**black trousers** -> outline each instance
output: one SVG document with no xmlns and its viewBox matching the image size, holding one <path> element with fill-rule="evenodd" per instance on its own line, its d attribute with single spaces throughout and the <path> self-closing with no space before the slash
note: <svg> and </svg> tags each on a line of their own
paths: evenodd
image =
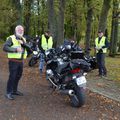
<svg viewBox="0 0 120 120">
<path fill-rule="evenodd" d="M 99 75 L 107 75 L 107 71 L 105 65 L 105 53 L 97 53 L 97 60 L 99 71 Z"/>
<path fill-rule="evenodd" d="M 7 84 L 7 93 L 9 93 L 16 92 L 18 87 L 18 83 L 22 75 L 23 69 L 23 62 L 22 61 L 20 62 L 13 61 L 9 61 L 9 78 Z"/>
</svg>

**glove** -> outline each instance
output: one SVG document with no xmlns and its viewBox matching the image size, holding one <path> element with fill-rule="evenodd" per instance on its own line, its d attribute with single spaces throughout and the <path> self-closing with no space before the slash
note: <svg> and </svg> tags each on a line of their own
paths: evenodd
<svg viewBox="0 0 120 120">
<path fill-rule="evenodd" d="M 95 47 L 95 49 L 99 51 L 99 50 L 103 48 L 101 47 L 97 47 L 99 46 Z"/>
</svg>

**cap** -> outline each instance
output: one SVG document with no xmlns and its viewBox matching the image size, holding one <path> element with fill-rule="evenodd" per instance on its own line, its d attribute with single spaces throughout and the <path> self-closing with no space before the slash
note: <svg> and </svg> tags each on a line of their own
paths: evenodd
<svg viewBox="0 0 120 120">
<path fill-rule="evenodd" d="M 98 33 L 103 33 L 103 31 L 102 30 L 98 30 Z"/>
</svg>

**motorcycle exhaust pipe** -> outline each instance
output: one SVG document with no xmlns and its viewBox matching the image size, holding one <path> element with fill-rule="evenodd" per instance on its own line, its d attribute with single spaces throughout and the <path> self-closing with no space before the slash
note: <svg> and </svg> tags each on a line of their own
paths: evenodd
<svg viewBox="0 0 120 120">
<path fill-rule="evenodd" d="M 60 93 L 72 96 L 74 95 L 74 91 L 72 90 L 60 90 Z"/>
</svg>

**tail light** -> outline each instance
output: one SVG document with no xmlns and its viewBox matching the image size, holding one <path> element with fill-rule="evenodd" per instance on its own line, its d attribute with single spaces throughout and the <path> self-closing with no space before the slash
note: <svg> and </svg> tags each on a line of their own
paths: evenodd
<svg viewBox="0 0 120 120">
<path fill-rule="evenodd" d="M 77 69 L 74 69 L 70 71 L 72 74 L 80 72 L 80 68 L 75 68 Z"/>
</svg>

